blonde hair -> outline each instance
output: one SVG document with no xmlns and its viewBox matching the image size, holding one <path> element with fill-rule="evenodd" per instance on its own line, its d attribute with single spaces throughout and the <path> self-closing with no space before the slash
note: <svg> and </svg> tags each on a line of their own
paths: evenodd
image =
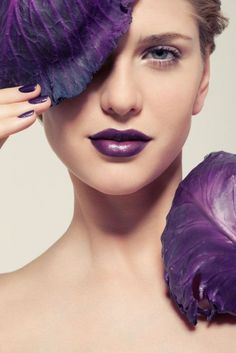
<svg viewBox="0 0 236 353">
<path fill-rule="evenodd" d="M 196 19 L 198 23 L 199 31 L 200 43 L 202 56 L 205 57 L 206 53 L 206 48 L 209 47 L 211 54 L 215 49 L 216 45 L 215 44 L 215 36 L 220 35 L 229 24 L 229 19 L 222 14 L 221 7 L 221 0 L 186 0 L 191 4 L 195 11 L 194 11 L 193 15 Z"/>
</svg>

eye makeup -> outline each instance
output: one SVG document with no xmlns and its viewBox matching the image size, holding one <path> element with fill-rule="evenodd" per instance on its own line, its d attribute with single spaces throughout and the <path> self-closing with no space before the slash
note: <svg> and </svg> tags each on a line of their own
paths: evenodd
<svg viewBox="0 0 236 353">
<path fill-rule="evenodd" d="M 186 52 L 193 44 L 193 38 L 186 34 L 179 33 L 175 32 L 168 32 L 164 33 L 154 34 L 144 37 L 140 37 L 138 41 L 137 46 L 136 53 L 137 55 L 144 54 L 146 58 L 150 57 L 150 60 L 148 60 L 151 66 L 157 69 L 162 69 L 167 68 L 171 66 L 177 65 L 183 56 Z"/>
<path fill-rule="evenodd" d="M 152 57 L 150 60 L 152 66 L 159 68 L 166 67 L 168 67 L 178 63 L 181 57 L 181 52 L 177 49 L 175 47 L 167 46 L 158 46 L 156 47 L 147 49 L 145 56 L 146 56 L 151 53 Z M 159 58 L 154 59 L 152 54 L 156 54 Z"/>
</svg>

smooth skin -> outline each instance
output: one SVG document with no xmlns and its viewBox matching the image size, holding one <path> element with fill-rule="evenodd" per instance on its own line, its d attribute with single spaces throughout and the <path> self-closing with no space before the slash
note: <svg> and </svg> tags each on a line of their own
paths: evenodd
<svg viewBox="0 0 236 353">
<path fill-rule="evenodd" d="M 83 93 L 77 97 L 63 101 L 59 106 L 44 107 L 43 124 L 49 144 L 68 170 L 74 189 L 74 214 L 68 229 L 47 251 L 21 269 L 2 275 L 0 281 L 0 352 L 9 353 L 63 353 L 67 352 L 86 353 L 93 352 L 108 353 L 232 353 L 236 351 L 236 345 L 232 339 L 235 328 L 229 321 L 219 320 L 208 327 L 206 321 L 200 319 L 196 330 L 192 328 L 175 308 L 169 297 L 163 278 L 160 237 L 165 227 L 166 216 L 170 208 L 177 187 L 182 178 L 182 148 L 188 136 L 192 117 L 201 111 L 208 91 L 210 75 L 210 62 L 209 53 L 203 62 L 200 50 L 198 27 L 192 15 L 193 10 L 186 0 L 146 0 L 136 2 L 129 32 L 121 39 L 111 58 Z M 154 138 L 139 155 L 128 158 L 119 159 L 102 156 L 92 145 L 88 136 L 106 128 L 137 129 Z M 179 61 L 169 66 L 161 66 L 160 62 L 173 58 L 169 52 L 167 59 L 163 55 L 147 52 L 150 46 L 141 49 L 137 44 L 139 37 L 175 31 L 190 36 L 191 40 L 176 39 L 168 40 L 163 45 L 180 50 L 181 54 Z M 2 104 L 16 102 L 13 89 L 7 100 L 2 97 Z M 35 121 L 35 117 L 22 124 L 27 128 Z M 10 118 L 3 116 L 2 121 L 10 128 Z M 12 121 L 11 133 L 16 132 L 16 127 Z M 150 62 L 155 59 L 156 65 Z"/>
</svg>

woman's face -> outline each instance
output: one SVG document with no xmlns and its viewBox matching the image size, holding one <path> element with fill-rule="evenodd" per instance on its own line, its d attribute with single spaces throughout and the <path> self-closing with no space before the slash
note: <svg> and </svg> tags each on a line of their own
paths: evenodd
<svg viewBox="0 0 236 353">
<path fill-rule="evenodd" d="M 54 151 L 60 159 L 67 167 L 74 180 L 80 180 L 95 189 L 103 193 L 117 195 L 133 193 L 156 179 L 172 164 L 179 155 L 186 140 L 191 126 L 191 117 L 201 110 L 207 92 L 209 76 L 209 65 L 203 63 L 201 58 L 199 36 L 197 24 L 191 14 L 193 9 L 187 0 L 143 0 L 136 3 L 133 9 L 133 19 L 128 32 L 120 39 L 118 48 L 114 51 L 100 71 L 96 73 L 93 80 L 82 94 L 74 98 L 65 100 L 58 105 L 50 108 L 44 115 L 44 127 L 47 138 Z M 134 156 L 118 158 L 104 155 L 95 148 L 88 137 L 106 128 L 114 128 L 119 130 L 136 129 L 152 137 L 143 150 Z M 154 34 L 158 36 L 155 42 L 149 43 L 137 43 L 145 38 Z M 173 32 L 178 35 L 165 36 Z"/>
</svg>

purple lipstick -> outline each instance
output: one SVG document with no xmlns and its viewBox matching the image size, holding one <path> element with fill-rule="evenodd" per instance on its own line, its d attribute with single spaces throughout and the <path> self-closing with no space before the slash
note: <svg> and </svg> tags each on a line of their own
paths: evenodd
<svg viewBox="0 0 236 353">
<path fill-rule="evenodd" d="M 127 130 L 106 129 L 96 134 L 89 136 L 90 139 L 94 147 L 101 153 L 107 156 L 118 157 L 129 157 L 137 154 L 142 151 L 147 144 L 152 138 L 139 131 L 131 129 Z"/>
</svg>

